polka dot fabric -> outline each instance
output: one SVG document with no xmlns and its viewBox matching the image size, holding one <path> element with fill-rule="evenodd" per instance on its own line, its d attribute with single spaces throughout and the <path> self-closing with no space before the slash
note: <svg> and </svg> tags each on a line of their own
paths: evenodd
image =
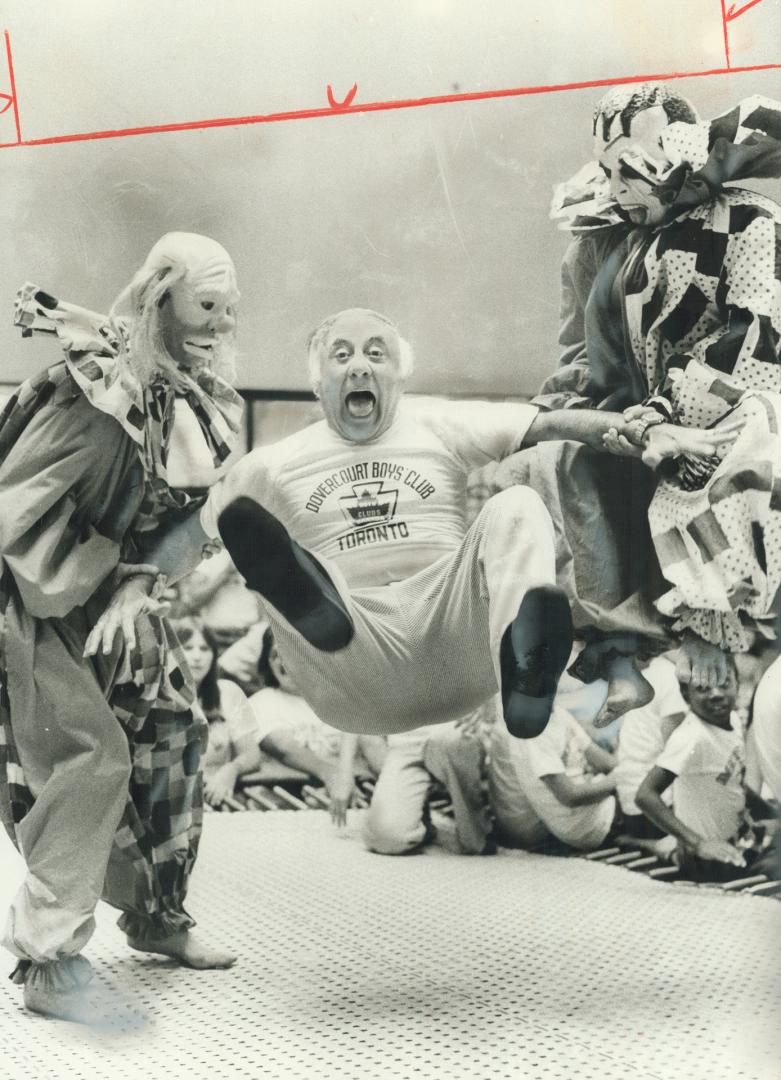
<svg viewBox="0 0 781 1080">
<path fill-rule="evenodd" d="M 735 652 L 750 647 L 752 624 L 767 615 L 781 582 L 781 366 L 778 347 L 781 336 L 781 281 L 777 278 L 776 253 L 781 242 L 781 209 L 768 199 L 735 189 L 683 216 L 662 230 L 643 256 L 643 273 L 632 275 L 641 287 L 627 296 L 625 307 L 628 335 L 636 360 L 646 376 L 650 396 L 668 400 L 672 421 L 687 427 L 711 427 L 738 417 L 746 421 L 743 433 L 725 457 L 682 462 L 677 475 L 660 483 L 649 510 L 651 529 L 665 578 L 673 586 L 656 604 L 661 613 L 674 618 L 676 630 L 688 629 Z"/>
</svg>

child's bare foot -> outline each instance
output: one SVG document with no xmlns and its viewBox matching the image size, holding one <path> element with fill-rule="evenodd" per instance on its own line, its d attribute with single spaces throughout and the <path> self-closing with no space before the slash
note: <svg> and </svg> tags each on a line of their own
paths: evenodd
<svg viewBox="0 0 781 1080">
<path fill-rule="evenodd" d="M 128 945 L 135 950 L 164 955 L 176 960 L 182 965 L 197 969 L 229 968 L 236 962 L 236 956 L 221 950 L 215 949 L 203 944 L 188 930 L 182 930 L 177 933 L 157 938 L 148 937 L 138 938 L 127 936 Z"/>
<path fill-rule="evenodd" d="M 684 636 L 679 651 L 676 666 L 676 675 L 681 682 L 707 687 L 717 687 L 727 680 L 728 673 L 727 656 L 720 647 L 705 641 L 694 634 L 689 633 Z"/>
<path fill-rule="evenodd" d="M 607 664 L 608 688 L 608 696 L 594 719 L 594 727 L 601 728 L 606 727 L 627 712 L 649 703 L 654 698 L 654 689 L 635 666 L 633 657 L 623 656 L 615 656 Z"/>
</svg>

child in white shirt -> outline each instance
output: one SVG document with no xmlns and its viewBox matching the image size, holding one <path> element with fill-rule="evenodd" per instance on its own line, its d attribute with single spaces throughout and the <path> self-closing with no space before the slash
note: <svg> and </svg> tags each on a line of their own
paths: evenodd
<svg viewBox="0 0 781 1080">
<path fill-rule="evenodd" d="M 700 880 L 728 880 L 747 864 L 744 851 L 738 846 L 745 819 L 746 806 L 744 733 L 734 709 L 738 687 L 736 667 L 732 661 L 726 681 L 716 688 L 681 684 L 681 691 L 690 711 L 668 740 L 664 749 L 642 783 L 636 797 L 637 805 L 652 821 L 679 841 L 675 858 L 686 874 Z M 672 808 L 665 805 L 661 796 L 672 784 Z"/>
</svg>

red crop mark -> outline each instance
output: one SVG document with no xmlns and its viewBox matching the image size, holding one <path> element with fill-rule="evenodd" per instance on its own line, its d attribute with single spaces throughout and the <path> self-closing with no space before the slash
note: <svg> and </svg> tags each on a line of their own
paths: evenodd
<svg viewBox="0 0 781 1080">
<path fill-rule="evenodd" d="M 729 70 L 731 65 L 730 56 L 730 47 L 729 40 L 728 21 L 726 7 L 726 0 L 721 0 L 721 13 L 725 55 L 726 65 Z"/>
<path fill-rule="evenodd" d="M 351 105 L 357 92 L 357 83 L 354 83 L 352 87 L 344 99 L 340 102 L 335 100 L 331 84 L 327 84 L 327 96 L 330 107 L 335 110 L 339 110 L 347 108 Z"/>
<path fill-rule="evenodd" d="M 762 2 L 762 0 L 750 0 L 739 7 L 737 3 L 733 3 L 727 8 L 727 0 L 721 0 L 721 12 L 724 42 L 725 54 L 727 68 L 731 68 L 730 45 L 728 24 L 742 16 L 750 9 Z"/>
<path fill-rule="evenodd" d="M 749 2 L 744 4 L 741 8 L 737 8 L 737 4 L 733 3 L 729 9 L 728 8 L 725 14 L 725 21 L 727 22 L 732 21 L 738 18 L 751 8 L 762 2 L 762 0 L 749 0 Z"/>
<path fill-rule="evenodd" d="M 6 103 L 0 111 L 0 115 L 4 113 L 11 107 L 13 107 L 17 140 L 17 144 L 21 144 L 21 133 L 17 98 L 12 56 L 9 33 L 6 29 L 4 33 L 10 88 L 10 94 L 1 94 L 0 98 L 6 99 Z"/>
<path fill-rule="evenodd" d="M 13 104 L 17 137 L 15 142 L 0 143 L 0 149 L 48 145 L 152 134 L 157 134 L 323 118 L 356 113 L 390 111 L 464 102 L 469 102 L 643 83 L 781 69 L 781 62 L 732 67 L 730 63 L 725 0 L 721 0 L 727 67 L 683 72 L 649 73 L 638 75 L 619 75 L 607 78 L 569 83 L 517 87 L 407 99 L 352 104 L 358 89 L 355 83 L 342 102 L 335 101 L 331 84 L 327 86 L 328 108 L 310 108 L 272 114 L 226 117 L 127 128 L 85 132 L 22 140 L 9 34 L 4 30 L 11 94 L 0 93 L 0 101 L 8 102 L 0 110 L 1 115 Z M 752 0 L 732 17 L 735 17 L 762 0 Z"/>
</svg>

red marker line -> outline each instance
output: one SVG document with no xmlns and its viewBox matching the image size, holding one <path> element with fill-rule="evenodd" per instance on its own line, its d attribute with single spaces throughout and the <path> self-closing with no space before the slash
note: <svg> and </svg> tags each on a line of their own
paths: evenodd
<svg viewBox="0 0 781 1080">
<path fill-rule="evenodd" d="M 13 106 L 16 132 L 17 136 L 17 144 L 21 144 L 21 132 L 18 107 L 15 80 L 9 34 L 7 29 L 4 34 L 10 84 L 11 96 Z M 4 108 L 3 112 L 7 111 Z"/>
<path fill-rule="evenodd" d="M 725 54 L 726 65 L 729 70 L 730 67 L 730 49 L 729 40 L 728 21 L 726 7 L 726 0 L 721 0 L 721 12 Z"/>
<path fill-rule="evenodd" d="M 762 2 L 762 0 L 749 0 L 749 2 L 745 4 L 740 8 L 736 10 L 736 4 L 733 4 L 726 12 L 725 21 L 729 22 L 738 18 L 751 8 Z"/>
<path fill-rule="evenodd" d="M 655 73 L 632 76 L 624 76 L 580 82 L 523 87 L 359 104 L 276 113 L 236 117 L 230 117 L 80 133 L 23 140 L 14 143 L 0 144 L 0 149 L 15 146 L 37 146 L 143 135 L 280 122 L 415 108 L 460 102 L 496 99 L 640 83 L 781 69 L 781 63 L 770 63 L 740 67 L 729 67 L 689 72 Z"/>
</svg>

